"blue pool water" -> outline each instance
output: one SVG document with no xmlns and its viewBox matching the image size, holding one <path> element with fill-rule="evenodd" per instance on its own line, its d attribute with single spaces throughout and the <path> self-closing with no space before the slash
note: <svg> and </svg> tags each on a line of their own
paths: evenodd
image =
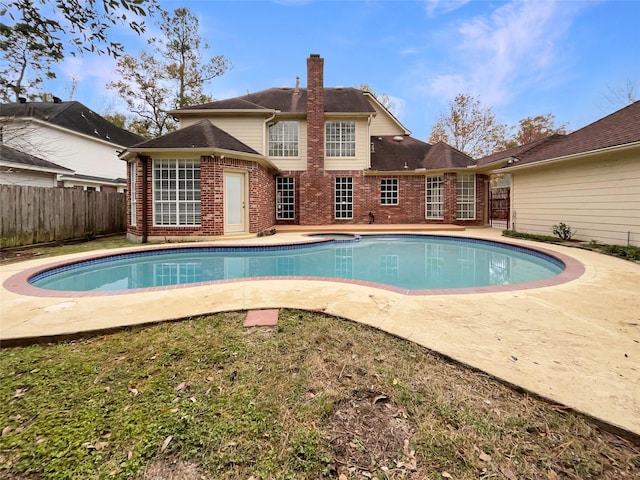
<svg viewBox="0 0 640 480">
<path fill-rule="evenodd" d="M 384 284 L 404 289 L 444 289 L 517 284 L 551 278 L 564 270 L 564 264 L 557 259 L 532 250 L 488 241 L 453 237 L 410 235 L 379 235 L 375 236 L 341 238 L 314 244 L 256 247 L 192 247 L 141 251 L 70 264 L 41 272 L 30 278 L 29 283 L 39 288 L 64 291 L 117 291 L 234 279 L 264 277 L 318 277 L 355 280 Z"/>
</svg>

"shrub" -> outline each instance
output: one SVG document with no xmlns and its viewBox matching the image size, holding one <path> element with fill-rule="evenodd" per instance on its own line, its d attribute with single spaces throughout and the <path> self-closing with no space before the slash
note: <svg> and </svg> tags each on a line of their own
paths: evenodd
<svg viewBox="0 0 640 480">
<path fill-rule="evenodd" d="M 570 226 L 562 222 L 552 226 L 552 233 L 556 236 L 563 240 L 570 240 L 573 236 L 575 234 L 575 230 L 572 230 Z"/>
</svg>

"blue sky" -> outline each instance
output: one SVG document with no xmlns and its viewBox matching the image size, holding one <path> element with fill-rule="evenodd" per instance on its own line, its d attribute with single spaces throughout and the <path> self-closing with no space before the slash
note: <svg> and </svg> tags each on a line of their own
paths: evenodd
<svg viewBox="0 0 640 480">
<path fill-rule="evenodd" d="M 609 1 L 536 1 L 479 1 L 457 0 L 389 1 L 266 0 L 260 1 L 188 1 L 158 0 L 166 10 L 187 6 L 200 20 L 201 34 L 210 43 L 210 55 L 224 54 L 232 61 L 233 69 L 209 84 L 205 91 L 218 99 L 238 96 L 267 88 L 295 84 L 295 77 L 300 75 L 302 87 L 306 85 L 306 58 L 313 52 L 325 58 L 325 86 L 355 86 L 364 83 L 392 98 L 398 118 L 418 139 L 425 140 L 438 116 L 457 93 L 469 93 L 492 107 L 499 121 L 513 126 L 524 117 L 554 113 L 557 123 L 564 123 L 575 130 L 621 108 L 605 100 L 605 94 L 630 82 L 635 85 L 637 98 L 640 94 L 640 2 L 635 0 Z M 46 87 L 64 99 L 73 75 L 79 79 L 76 99 L 102 114 L 106 109 L 123 110 L 115 94 L 103 86 L 114 77 L 114 61 L 108 58 L 86 55 L 80 58 L 69 58 L 56 67 L 59 79 Z M 114 38 L 125 44 L 127 53 L 134 54 L 145 47 L 145 39 L 120 28 L 113 32 Z M 149 25 L 147 35 L 158 33 L 157 27 Z"/>
</svg>

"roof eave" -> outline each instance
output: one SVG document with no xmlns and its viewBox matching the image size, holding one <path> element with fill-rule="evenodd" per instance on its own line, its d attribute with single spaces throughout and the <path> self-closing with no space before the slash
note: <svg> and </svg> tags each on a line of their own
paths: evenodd
<svg viewBox="0 0 640 480">
<path fill-rule="evenodd" d="M 25 170 L 37 171 L 46 173 L 63 174 L 70 174 L 74 172 L 74 170 L 64 168 L 64 167 L 59 168 L 39 166 L 35 165 L 21 163 L 17 162 L 13 162 L 4 160 L 0 160 L 0 166 Z"/>
<path fill-rule="evenodd" d="M 266 157 L 260 154 L 256 154 L 218 148 L 212 148 L 208 147 L 200 148 L 184 148 L 137 148 L 126 150 L 120 154 L 120 159 L 129 162 L 134 161 L 138 155 L 143 155 L 152 157 L 161 153 L 164 158 L 173 156 L 177 158 L 189 157 L 189 158 L 205 156 L 224 156 L 241 160 L 255 161 L 265 167 L 273 170 L 279 173 L 280 169 Z"/>
<path fill-rule="evenodd" d="M 508 166 L 505 168 L 500 168 L 498 172 L 509 172 L 553 164 L 576 159 L 581 157 L 619 151 L 640 147 L 640 141 L 612 146 L 599 149 L 582 152 L 538 161 L 531 162 L 520 165 L 516 165 L 519 159 L 513 158 L 512 161 L 512 166 Z"/>
<path fill-rule="evenodd" d="M 178 117 L 185 116 L 201 115 L 224 114 L 251 114 L 263 116 L 281 112 L 279 110 L 263 108 L 251 109 L 216 109 L 212 108 L 210 109 L 200 109 L 178 110 L 173 110 L 168 112 L 170 115 Z"/>
</svg>

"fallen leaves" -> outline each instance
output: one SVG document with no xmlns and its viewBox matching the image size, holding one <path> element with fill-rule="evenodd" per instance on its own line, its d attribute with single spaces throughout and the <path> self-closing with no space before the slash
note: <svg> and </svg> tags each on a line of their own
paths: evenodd
<svg viewBox="0 0 640 480">
<path fill-rule="evenodd" d="M 161 452 L 165 451 L 166 449 L 173 439 L 173 437 L 174 436 L 170 435 L 166 437 L 161 446 L 160 449 Z"/>
</svg>

